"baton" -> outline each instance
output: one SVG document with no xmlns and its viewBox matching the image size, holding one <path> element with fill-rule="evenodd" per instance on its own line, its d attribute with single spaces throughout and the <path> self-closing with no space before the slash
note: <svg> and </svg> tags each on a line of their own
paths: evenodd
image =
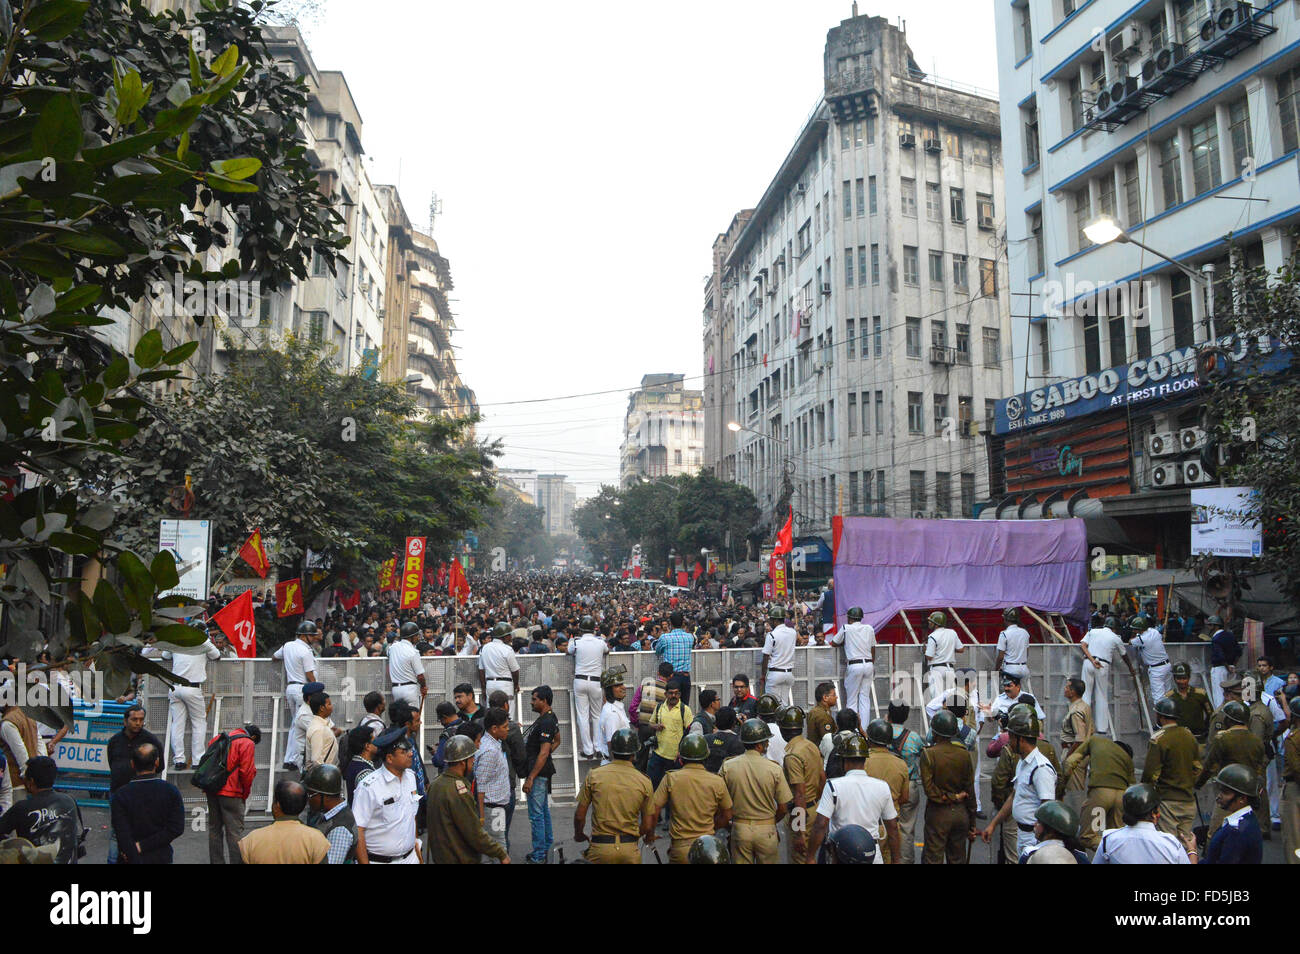
<svg viewBox="0 0 1300 954">
<path fill-rule="evenodd" d="M 657 864 L 664 864 L 663 860 L 658 850 L 657 846 L 652 846 L 652 851 L 656 860 Z"/>
<path fill-rule="evenodd" d="M 557 851 L 559 856 L 558 864 L 564 864 L 565 862 L 563 847 L 557 847 Z"/>
</svg>

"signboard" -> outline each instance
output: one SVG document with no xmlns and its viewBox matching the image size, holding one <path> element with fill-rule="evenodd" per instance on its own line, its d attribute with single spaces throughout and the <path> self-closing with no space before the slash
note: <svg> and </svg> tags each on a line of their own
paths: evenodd
<svg viewBox="0 0 1300 954">
<path fill-rule="evenodd" d="M 773 597 L 773 592 L 772 583 L 769 581 L 764 581 L 762 585 L 763 600 L 771 600 Z"/>
<path fill-rule="evenodd" d="M 1259 557 L 1262 552 L 1262 530 L 1258 519 L 1249 515 L 1250 500 L 1258 492 L 1246 487 L 1224 488 L 1191 488 L 1191 551 L 1193 555 L 1202 554 L 1237 557 Z"/>
<path fill-rule="evenodd" d="M 159 598 L 169 595 L 181 595 L 199 602 L 208 600 L 209 570 L 211 538 L 211 522 L 207 520 L 160 520 L 159 549 L 170 551 L 176 561 L 179 581 L 174 589 L 159 594 Z"/>
<path fill-rule="evenodd" d="M 400 609 L 411 609 L 419 605 L 425 558 L 425 537 L 407 537 L 404 553 L 404 564 L 401 581 Z"/>
<path fill-rule="evenodd" d="M 1139 405 L 1150 401 L 1180 398 L 1195 393 L 1199 387 L 1196 372 L 1197 347 L 1187 347 L 1025 392 L 996 403 L 994 415 L 994 434 L 1002 435 L 1076 418 L 1109 408 Z M 1234 335 L 1219 340 L 1235 363 L 1251 358 L 1251 369 L 1264 372 L 1285 370 L 1290 360 L 1290 352 L 1275 339 L 1264 336 L 1243 337 Z"/>
<path fill-rule="evenodd" d="M 774 593 L 776 598 L 784 598 L 787 594 L 787 585 L 785 561 L 783 555 L 771 557 L 770 566 L 770 574 Z"/>
</svg>

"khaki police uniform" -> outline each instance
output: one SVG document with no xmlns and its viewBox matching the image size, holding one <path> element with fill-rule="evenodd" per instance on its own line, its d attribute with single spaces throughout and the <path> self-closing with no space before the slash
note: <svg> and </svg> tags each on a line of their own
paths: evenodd
<svg viewBox="0 0 1300 954">
<path fill-rule="evenodd" d="M 430 784 L 427 799 L 429 858 L 433 864 L 480 864 L 484 854 L 500 862 L 507 856 L 504 846 L 491 837 L 484 828 L 478 811 L 477 802 L 468 782 L 462 778 L 445 772 Z"/>
<path fill-rule="evenodd" d="M 974 825 L 975 801 L 973 767 L 964 746 L 954 741 L 940 740 L 922 752 L 919 766 L 926 800 L 922 864 L 966 864 L 969 832 Z"/>
<path fill-rule="evenodd" d="M 725 761 L 719 774 L 732 797 L 734 813 L 732 845 L 732 861 L 738 864 L 775 864 L 779 862 L 779 840 L 775 824 L 777 807 L 789 805 L 793 797 L 781 768 L 756 749 L 750 749 L 743 755 Z"/>
<path fill-rule="evenodd" d="M 810 709 L 806 718 L 808 740 L 815 746 L 819 746 L 823 736 L 835 732 L 835 723 L 830 711 L 818 704 Z"/>
<path fill-rule="evenodd" d="M 792 793 L 797 784 L 804 785 L 805 807 L 804 818 L 798 819 L 792 814 L 787 817 L 787 846 L 788 862 L 792 864 L 807 864 L 806 851 L 795 851 L 793 845 L 795 835 L 809 833 L 825 779 L 820 749 L 807 738 L 797 736 L 787 741 L 783 761 L 783 771 Z"/>
<path fill-rule="evenodd" d="M 1159 830 L 1177 836 L 1181 841 L 1192 835 L 1192 823 L 1196 816 L 1195 781 L 1201 769 L 1200 748 L 1191 731 L 1182 725 L 1167 725 L 1158 730 L 1150 741 L 1141 782 L 1154 786 L 1159 802 Z"/>
<path fill-rule="evenodd" d="M 1095 729 L 1090 706 L 1081 698 L 1071 702 L 1063 724 L 1060 739 L 1063 751 L 1068 753 L 1072 751 L 1071 747 L 1080 745 L 1093 736 Z M 1065 789 L 1067 793 L 1074 792 L 1083 793 L 1087 788 L 1085 770 L 1081 763 L 1072 774 L 1065 774 Z M 1075 801 L 1082 800 L 1076 797 Z"/>
<path fill-rule="evenodd" d="M 649 816 L 653 809 L 654 791 L 647 776 L 638 771 L 629 759 L 616 759 L 608 764 L 594 769 L 587 774 L 579 794 L 579 805 L 591 805 L 592 814 L 590 846 L 585 853 L 587 860 L 595 864 L 641 864 L 641 857 L 638 845 L 643 819 Z"/>
<path fill-rule="evenodd" d="M 670 837 L 669 862 L 673 864 L 687 864 L 689 850 L 694 841 L 701 836 L 714 834 L 716 829 L 715 818 L 720 810 L 733 808 L 732 798 L 721 777 L 706 770 L 703 763 L 687 762 L 681 770 L 666 773 L 653 794 L 653 809 L 662 813 L 666 806 L 670 811 Z"/>
<path fill-rule="evenodd" d="M 1176 688 L 1169 691 L 1165 697 L 1173 700 L 1177 710 L 1177 722 L 1187 728 L 1199 743 L 1206 743 L 1210 719 L 1215 710 L 1207 693 L 1201 688 L 1189 687 L 1187 694 L 1182 696 Z"/>
<path fill-rule="evenodd" d="M 1122 812 L 1122 798 L 1124 790 L 1135 783 L 1135 772 L 1132 759 L 1116 742 L 1104 736 L 1092 735 L 1067 758 L 1058 785 L 1059 798 L 1067 785 L 1066 778 L 1079 773 L 1087 772 L 1087 796 L 1080 813 L 1080 829 L 1078 840 L 1086 849 L 1095 850 L 1099 843 L 1102 830 L 1123 827 Z"/>
<path fill-rule="evenodd" d="M 864 763 L 864 769 L 869 776 L 885 782 L 889 786 L 895 810 L 901 818 L 902 809 L 910 800 L 910 785 L 908 768 L 903 759 L 883 747 L 872 745 L 868 751 L 868 755 Z M 883 826 L 877 834 L 877 843 L 882 852 L 886 864 L 895 863 L 891 856 Z M 903 843 L 900 836 L 900 852 L 914 852 L 914 845 Z"/>
<path fill-rule="evenodd" d="M 1266 757 L 1264 745 L 1246 726 L 1233 724 L 1218 733 L 1207 746 L 1203 766 L 1196 782 L 1197 789 L 1202 787 L 1216 775 L 1221 768 L 1234 763 L 1246 766 L 1255 774 L 1256 779 L 1264 779 L 1266 769 Z M 1226 817 L 1226 813 L 1218 806 L 1217 799 L 1210 819 L 1208 837 L 1212 837 Z M 1270 823 L 1268 813 L 1260 811 L 1258 795 L 1249 800 L 1261 829 Z"/>
<path fill-rule="evenodd" d="M 1281 798 L 1281 812 L 1285 859 L 1287 864 L 1300 864 L 1300 732 L 1292 728 L 1283 746 L 1283 768 L 1282 772 L 1283 786 Z"/>
</svg>

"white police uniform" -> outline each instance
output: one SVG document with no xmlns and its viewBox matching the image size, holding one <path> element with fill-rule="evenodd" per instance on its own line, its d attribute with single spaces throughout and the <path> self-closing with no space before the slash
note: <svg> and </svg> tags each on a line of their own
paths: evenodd
<svg viewBox="0 0 1300 954">
<path fill-rule="evenodd" d="M 515 653 L 509 643 L 501 638 L 495 638 L 485 642 L 478 655 L 478 668 L 484 672 L 486 688 L 488 694 L 498 690 L 505 691 L 510 698 L 507 709 L 513 719 L 515 712 L 515 700 L 513 696 L 513 673 L 519 672 L 519 664 Z"/>
<path fill-rule="evenodd" d="M 955 673 L 954 668 L 956 651 L 960 643 L 957 633 L 950 628 L 940 627 L 932 631 L 927 637 L 925 645 L 925 655 L 929 665 L 927 676 L 927 687 L 932 700 L 954 686 L 955 682 Z"/>
<path fill-rule="evenodd" d="M 1057 774 L 1050 761 L 1035 747 L 1029 754 L 1017 761 L 1012 800 L 1012 817 L 1018 828 L 1016 853 L 1017 857 L 1037 842 L 1034 832 L 1037 809 L 1044 803 L 1055 799 Z"/>
<path fill-rule="evenodd" d="M 1109 628 L 1104 627 L 1088 631 L 1080 642 L 1087 647 L 1089 652 L 1102 666 L 1097 670 L 1086 658 L 1083 662 L 1081 675 L 1085 685 L 1084 701 L 1092 708 L 1095 728 L 1098 733 L 1109 735 L 1111 731 L 1109 711 L 1109 700 L 1111 693 L 1111 672 L 1114 655 L 1117 651 L 1122 654 L 1126 651 L 1123 640 Z"/>
<path fill-rule="evenodd" d="M 579 748 L 579 753 L 585 756 L 597 752 L 594 742 L 603 703 L 603 691 L 600 684 L 600 675 L 603 670 L 605 658 L 609 651 L 609 644 L 597 634 L 587 632 L 570 641 L 566 652 L 574 658 L 574 681 L 573 686 Z"/>
<path fill-rule="evenodd" d="M 285 753 L 284 762 L 296 765 L 301 764 L 305 743 L 305 733 L 298 732 L 296 724 L 299 709 L 304 705 L 302 687 L 308 681 L 307 672 L 315 672 L 315 657 L 306 641 L 298 636 L 275 651 L 273 658 L 283 660 L 286 684 L 285 694 L 290 730 Z"/>
<path fill-rule="evenodd" d="M 604 702 L 600 715 L 594 742 L 596 752 L 601 756 L 601 765 L 608 764 L 611 760 L 609 745 L 613 734 L 620 729 L 631 728 L 626 707 L 622 702 Z"/>
<path fill-rule="evenodd" d="M 201 684 L 206 681 L 207 661 L 220 659 L 220 653 L 210 641 L 206 640 L 197 649 L 195 654 L 174 653 L 167 651 L 159 653 L 156 649 L 144 655 L 160 655 L 162 659 L 171 661 L 171 674 L 196 684 L 191 686 L 179 685 L 173 686 L 168 693 L 173 760 L 177 763 L 185 762 L 185 742 L 187 721 L 191 732 L 191 764 L 196 766 L 205 751 L 207 743 L 207 713 Z"/>
<path fill-rule="evenodd" d="M 1034 709 L 1040 720 L 1046 720 L 1046 714 L 1035 697 L 1024 691 L 1022 686 L 1021 692 L 1014 698 L 1008 695 L 1005 691 L 999 694 L 991 705 L 989 717 L 995 719 L 1001 714 L 1008 711 L 1015 705 L 1025 703 L 1028 699 L 1032 698 L 1034 702 Z"/>
<path fill-rule="evenodd" d="M 765 691 L 777 697 L 787 706 L 792 704 L 793 675 L 797 634 L 794 629 L 783 622 L 767 633 L 762 651 L 763 655 L 769 656 Z"/>
<path fill-rule="evenodd" d="M 352 808 L 356 826 L 365 829 L 366 848 L 372 863 L 420 864 L 416 840 L 416 819 L 419 803 L 415 772 L 407 770 L 398 778 L 385 765 L 369 774 L 357 785 L 354 804 Z"/>
<path fill-rule="evenodd" d="M 844 707 L 854 709 L 863 724 L 870 720 L 874 674 L 874 654 L 877 644 L 874 628 L 865 622 L 856 622 L 848 624 L 833 635 L 830 641 L 832 645 L 843 645 L 846 658 Z"/>
<path fill-rule="evenodd" d="M 424 674 L 423 666 L 419 652 L 410 639 L 399 638 L 393 642 L 388 652 L 388 669 L 394 700 L 407 703 L 419 711 L 421 703 L 418 678 Z"/>
<path fill-rule="evenodd" d="M 1146 665 L 1150 691 L 1153 704 L 1165 696 L 1172 687 L 1172 666 L 1163 642 L 1163 636 L 1157 628 L 1151 627 L 1131 640 L 1130 644 L 1137 652 L 1139 658 Z"/>
<path fill-rule="evenodd" d="M 768 742 L 766 757 L 774 762 L 784 770 L 784 755 L 787 744 L 777 725 L 774 723 L 768 725 L 772 735 Z"/>
<path fill-rule="evenodd" d="M 995 649 L 1004 653 L 1002 671 L 1020 677 L 1022 689 L 1028 691 L 1029 668 L 1028 663 L 1028 649 L 1030 642 L 1030 633 L 1018 624 L 1013 623 L 1000 632 Z"/>
<path fill-rule="evenodd" d="M 875 838 L 879 838 L 884 821 L 898 818 L 888 784 L 867 774 L 863 769 L 853 769 L 840 778 L 828 779 L 815 811 L 829 820 L 828 837 L 847 825 L 859 825 Z M 877 849 L 874 864 L 883 864 L 883 851 Z"/>
<path fill-rule="evenodd" d="M 1190 864 L 1190 859 L 1184 847 L 1174 835 L 1158 830 L 1151 821 L 1140 821 L 1134 825 L 1104 831 L 1091 864 Z"/>
</svg>

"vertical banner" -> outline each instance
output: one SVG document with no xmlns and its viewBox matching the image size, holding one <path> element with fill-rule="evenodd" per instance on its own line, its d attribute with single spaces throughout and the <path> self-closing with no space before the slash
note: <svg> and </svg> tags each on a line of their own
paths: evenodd
<svg viewBox="0 0 1300 954">
<path fill-rule="evenodd" d="M 418 607 L 424 573 L 425 537 L 407 537 L 406 542 L 401 584 L 400 608 L 404 610 Z"/>
<path fill-rule="evenodd" d="M 397 565 L 398 557 L 396 553 L 380 565 L 378 577 L 379 592 L 393 591 L 398 589 L 398 572 Z"/>
<path fill-rule="evenodd" d="M 783 554 L 773 554 L 770 563 L 770 575 L 775 598 L 785 598 L 787 594 L 786 568 Z"/>
<path fill-rule="evenodd" d="M 771 600 L 773 597 L 773 589 L 771 581 L 764 581 L 762 585 L 763 600 Z"/>
</svg>

